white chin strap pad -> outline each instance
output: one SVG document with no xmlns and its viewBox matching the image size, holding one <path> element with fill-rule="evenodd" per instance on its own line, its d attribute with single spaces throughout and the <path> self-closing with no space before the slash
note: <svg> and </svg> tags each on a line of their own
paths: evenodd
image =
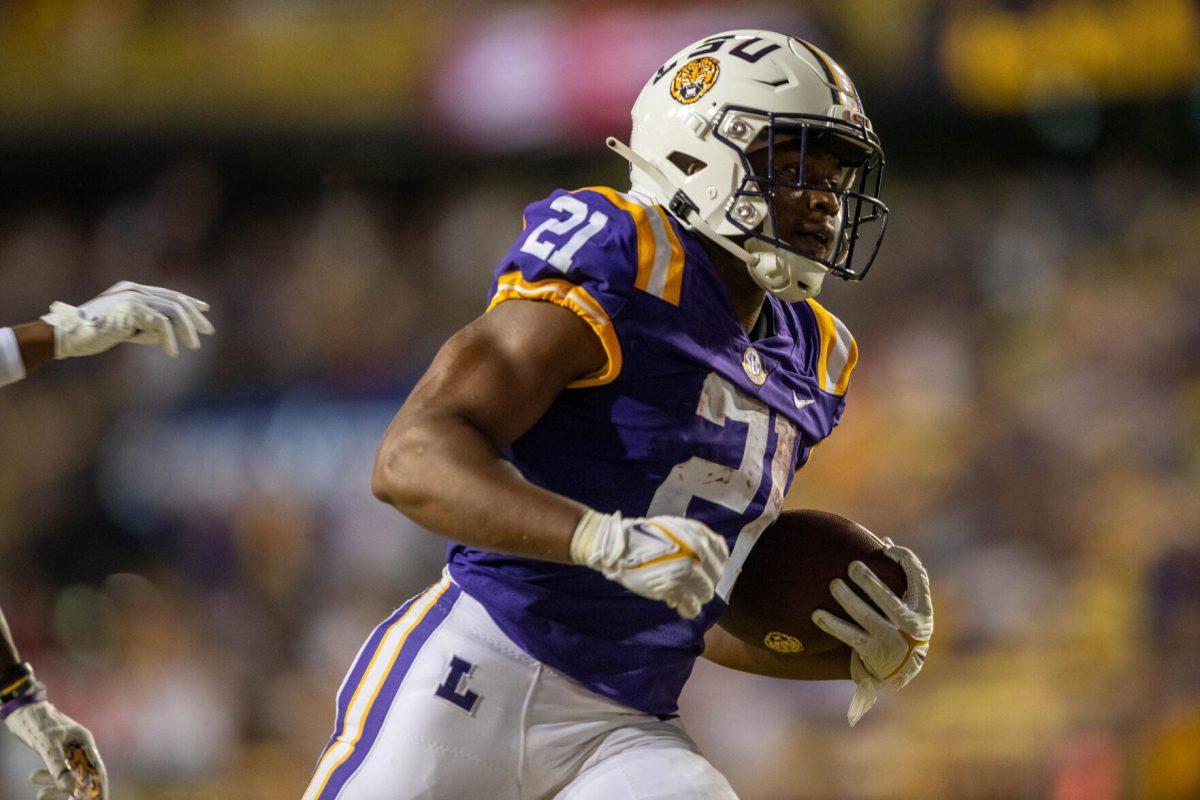
<svg viewBox="0 0 1200 800">
<path fill-rule="evenodd" d="M 771 246 L 755 238 L 750 238 L 746 243 L 746 250 L 757 255 L 756 263 L 746 265 L 750 274 L 757 285 L 787 302 L 798 302 L 819 294 L 827 268 L 815 261 Z"/>
</svg>

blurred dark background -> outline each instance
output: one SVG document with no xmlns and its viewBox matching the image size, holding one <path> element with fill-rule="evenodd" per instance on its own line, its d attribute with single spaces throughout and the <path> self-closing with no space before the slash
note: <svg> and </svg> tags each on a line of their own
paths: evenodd
<svg viewBox="0 0 1200 800">
<path fill-rule="evenodd" d="M 0 604 L 58 705 L 95 731 L 120 799 L 298 798 L 332 726 L 334 692 L 361 642 L 379 618 L 437 577 L 444 543 L 370 497 L 369 470 L 383 428 L 444 338 L 482 310 L 491 268 L 520 230 L 521 208 L 558 187 L 628 183 L 602 137 L 628 135 L 630 107 L 644 79 L 683 43 L 726 28 L 767 26 L 809 39 L 831 53 L 852 74 L 889 155 L 884 194 L 893 218 L 879 260 L 862 286 L 828 280 L 821 300 L 854 331 L 862 353 L 842 425 L 797 479 L 788 504 L 838 511 L 917 550 L 931 569 L 939 631 L 923 677 L 849 731 L 843 719 L 851 685 L 775 682 L 700 664 L 686 694 L 684 722 L 745 800 L 809 798 L 1200 798 L 1200 215 L 1200 4 L 1186 0 L 1115 0 L 823 2 L 755 5 L 412 2 L 12 0 L 0 6 L 0 325 L 36 319 L 54 299 L 78 304 L 122 278 L 180 289 L 211 302 L 218 335 L 176 362 L 137 347 L 48 368 L 0 395 Z M 32 754 L 0 735 L 0 798 L 26 798 Z"/>
</svg>

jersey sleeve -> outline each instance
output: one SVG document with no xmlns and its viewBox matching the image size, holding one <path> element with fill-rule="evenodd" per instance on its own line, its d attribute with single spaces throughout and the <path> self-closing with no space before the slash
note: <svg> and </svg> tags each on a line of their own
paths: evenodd
<svg viewBox="0 0 1200 800">
<path fill-rule="evenodd" d="M 653 246 L 639 239 L 637 219 L 613 200 L 624 202 L 624 196 L 609 189 L 594 189 L 569 192 L 560 190 L 525 209 L 523 231 L 494 271 L 487 311 L 506 301 L 517 299 L 550 302 L 576 313 L 595 331 L 608 358 L 603 368 L 570 384 L 570 388 L 583 388 L 608 384 L 619 376 L 622 364 L 621 344 L 616 322 L 638 281 L 639 250 Z"/>
</svg>

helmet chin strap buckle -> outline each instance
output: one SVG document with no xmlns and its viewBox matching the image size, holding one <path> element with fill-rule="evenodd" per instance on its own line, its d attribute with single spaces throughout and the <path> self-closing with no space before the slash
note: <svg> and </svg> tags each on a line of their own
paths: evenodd
<svg viewBox="0 0 1200 800">
<path fill-rule="evenodd" d="M 691 214 L 698 213 L 699 209 L 696 205 L 682 190 L 678 190 L 672 197 L 668 207 L 673 214 L 686 222 Z"/>
</svg>

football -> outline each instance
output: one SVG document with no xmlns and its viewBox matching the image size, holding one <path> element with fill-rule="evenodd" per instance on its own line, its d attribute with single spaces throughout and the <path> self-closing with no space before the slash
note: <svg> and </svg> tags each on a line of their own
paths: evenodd
<svg viewBox="0 0 1200 800">
<path fill-rule="evenodd" d="M 763 532 L 744 563 L 730 597 L 728 609 L 718 622 L 725 630 L 745 642 L 783 654 L 813 655 L 844 645 L 818 628 L 811 620 L 811 614 L 820 607 L 851 621 L 829 591 L 830 581 L 840 577 L 866 600 L 866 596 L 848 576 L 847 569 L 854 560 L 862 560 L 892 590 L 902 596 L 907 583 L 903 568 L 884 554 L 882 541 L 862 526 L 836 514 L 813 510 L 786 510 L 772 526 Z"/>
</svg>

